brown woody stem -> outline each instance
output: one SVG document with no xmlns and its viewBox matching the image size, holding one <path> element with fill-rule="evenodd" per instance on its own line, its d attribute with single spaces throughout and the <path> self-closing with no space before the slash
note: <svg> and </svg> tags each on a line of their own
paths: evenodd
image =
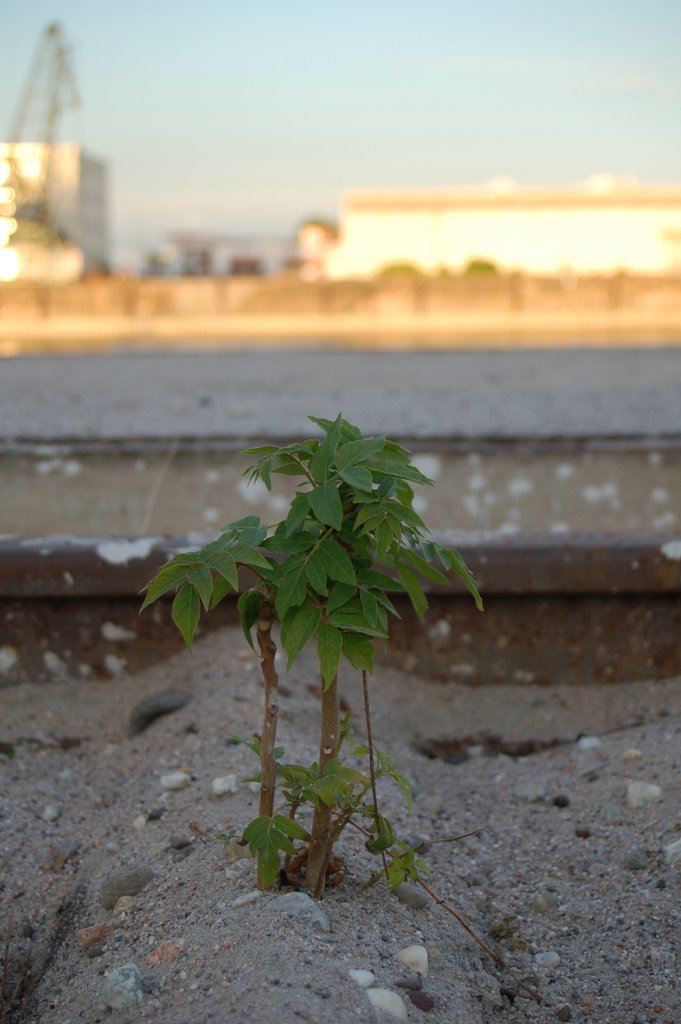
<svg viewBox="0 0 681 1024">
<path fill-rule="evenodd" d="M 260 762 L 261 774 L 259 814 L 272 817 L 274 809 L 274 800 L 276 784 L 276 769 L 275 748 L 279 702 L 278 677 L 275 666 L 276 646 L 272 638 L 271 633 L 274 618 L 272 603 L 265 599 L 260 605 L 256 636 L 260 650 L 260 664 L 265 686 L 265 704 L 263 726 L 260 742 Z"/>
<path fill-rule="evenodd" d="M 324 893 L 327 867 L 331 856 L 334 837 L 333 820 L 333 808 L 317 799 L 314 811 L 306 873 L 307 883 L 315 898 L 320 899 Z M 339 701 L 336 677 L 326 690 L 322 679 L 321 705 L 322 715 L 320 739 L 319 768 L 321 772 L 329 761 L 337 754 L 339 742 Z"/>
</svg>

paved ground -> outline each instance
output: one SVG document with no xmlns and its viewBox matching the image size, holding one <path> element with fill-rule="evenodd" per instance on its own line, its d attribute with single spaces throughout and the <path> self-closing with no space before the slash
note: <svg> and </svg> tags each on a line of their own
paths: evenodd
<svg viewBox="0 0 681 1024">
<path fill-rule="evenodd" d="M 405 436 L 570 436 L 680 433 L 681 426 L 681 350 L 674 348 L 445 352 L 406 353 L 402 352 L 259 351 L 144 353 L 15 358 L 0 360 L 0 438 L 33 438 L 162 436 L 277 436 L 308 431 L 307 413 L 334 416 L 339 410 L 367 430 Z"/>
</svg>

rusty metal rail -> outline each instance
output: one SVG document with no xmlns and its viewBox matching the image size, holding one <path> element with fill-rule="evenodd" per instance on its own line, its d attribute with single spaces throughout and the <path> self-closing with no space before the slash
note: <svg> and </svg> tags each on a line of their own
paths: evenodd
<svg viewBox="0 0 681 1024">
<path fill-rule="evenodd" d="M 680 535 L 636 534 L 523 535 L 508 537 L 462 534 L 445 538 L 456 545 L 477 576 L 487 607 L 479 614 L 456 580 L 448 587 L 432 587 L 429 611 L 421 624 L 404 601 L 398 603 L 401 617 L 392 627 L 388 658 L 404 669 L 445 681 L 452 680 L 472 685 L 509 682 L 535 684 L 610 682 L 681 675 L 681 539 Z M 135 537 L 63 538 L 0 539 L 0 686 L 26 682 L 45 682 L 69 675 L 93 680 L 137 671 L 182 649 L 170 618 L 168 602 L 160 602 L 139 617 L 140 590 L 162 562 L 179 549 L 196 546 L 182 538 Z M 237 620 L 235 602 L 225 601 L 219 611 L 203 621 L 202 628 L 215 628 Z"/>
</svg>

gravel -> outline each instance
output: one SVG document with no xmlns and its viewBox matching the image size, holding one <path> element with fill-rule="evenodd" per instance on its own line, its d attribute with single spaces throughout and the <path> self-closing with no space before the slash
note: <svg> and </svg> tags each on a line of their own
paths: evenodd
<svg viewBox="0 0 681 1024">
<path fill-rule="evenodd" d="M 257 814 L 257 794 L 241 782 L 258 771 L 250 750 L 228 742 L 229 734 L 248 736 L 260 729 L 261 693 L 257 672 L 239 631 L 230 629 L 198 641 L 193 655 L 182 654 L 145 672 L 104 685 L 69 679 L 46 686 L 25 685 L 1 691 L 0 739 L 14 745 L 15 757 L 0 759 L 0 821 L 3 867 L 0 883 L 0 929 L 8 936 L 7 991 L 19 990 L 15 1010 L 5 1014 L 5 1024 L 50 1024 L 101 1019 L 142 1021 L 271 1024 L 299 1020 L 336 1024 L 422 1018 L 437 1024 L 525 1024 L 573 1020 L 585 1024 L 681 1021 L 681 983 L 678 936 L 681 925 L 681 680 L 567 688 L 445 686 L 381 667 L 371 682 L 375 741 L 416 784 L 411 814 L 391 783 L 380 787 L 381 808 L 402 835 L 433 841 L 420 851 L 429 868 L 427 883 L 507 964 L 500 969 L 441 904 L 401 899 L 378 884 L 363 888 L 377 863 L 364 848 L 364 837 L 348 830 L 340 844 L 347 877 L 311 910 L 326 917 L 329 931 L 277 912 L 288 901 L 311 904 L 305 893 L 257 893 L 254 861 L 228 837 Z M 289 695 L 282 698 L 279 738 L 289 762 L 315 759 L 316 700 L 308 685 L 316 676 L 312 655 L 304 654 L 285 681 Z M 529 757 L 480 756 L 456 765 L 426 758 L 416 748 L 426 737 L 471 735 L 485 730 L 515 740 L 558 737 L 564 742 Z M 192 703 L 155 719 L 140 736 L 127 736 L 129 714 L 142 697 L 180 687 L 193 695 Z M 361 682 L 343 677 L 342 688 L 357 736 L 363 736 Z M 630 805 L 626 795 L 632 782 L 660 788 L 654 799 Z M 429 972 L 424 979 L 398 959 L 407 947 L 416 947 Z M 180 771 L 192 782 L 182 789 L 159 790 L 159 778 Z M 236 791 L 214 796 L 212 780 L 234 774 L 240 782 Z M 32 736 L 79 737 L 77 745 L 34 744 Z M 580 750 L 576 741 L 587 729 L 602 745 Z M 60 815 L 49 822 L 41 811 L 58 797 Z M 537 782 L 546 796 L 532 798 Z"/>
</svg>

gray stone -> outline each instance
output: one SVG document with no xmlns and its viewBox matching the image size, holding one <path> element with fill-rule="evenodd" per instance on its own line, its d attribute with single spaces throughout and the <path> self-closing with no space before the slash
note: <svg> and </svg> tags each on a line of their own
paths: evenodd
<svg viewBox="0 0 681 1024">
<path fill-rule="evenodd" d="M 111 971 L 107 976 L 104 998 L 106 1005 L 112 1009 L 127 1009 L 141 1004 L 143 1000 L 142 978 L 137 967 L 134 963 L 129 963 Z"/>
<path fill-rule="evenodd" d="M 628 784 L 626 794 L 626 800 L 628 808 L 635 809 L 662 799 L 662 789 L 658 785 L 641 781 L 633 781 Z"/>
<path fill-rule="evenodd" d="M 42 812 L 42 818 L 47 822 L 55 822 L 60 816 L 60 810 L 57 804 L 50 803 L 45 806 Z"/>
<path fill-rule="evenodd" d="M 675 864 L 681 861 L 681 839 L 663 846 L 663 852 L 665 863 L 670 864 Z"/>
<path fill-rule="evenodd" d="M 638 847 L 633 847 L 626 856 L 624 863 L 626 868 L 633 871 L 646 869 L 649 865 L 649 859 L 647 853 L 642 849 Z"/>
<path fill-rule="evenodd" d="M 611 803 L 607 803 L 600 808 L 600 813 L 607 822 L 611 824 L 618 824 L 622 822 L 623 818 L 623 811 L 618 805 Z"/>
<path fill-rule="evenodd" d="M 571 1007 L 566 1003 L 556 1006 L 556 1017 L 559 1022 L 569 1022 L 572 1018 Z"/>
<path fill-rule="evenodd" d="M 530 803 L 538 802 L 544 800 L 547 794 L 546 786 L 543 782 L 535 780 L 527 780 L 516 785 L 515 793 L 518 798 Z"/>
<path fill-rule="evenodd" d="M 308 894 L 301 892 L 293 892 L 274 898 L 268 905 L 268 910 L 301 920 L 315 929 L 324 932 L 329 932 L 331 928 L 328 916 Z"/>
<path fill-rule="evenodd" d="M 558 903 L 558 896 L 554 893 L 544 893 L 538 895 L 532 900 L 531 907 L 531 912 L 536 915 L 549 913 Z"/>
<path fill-rule="evenodd" d="M 428 905 L 430 898 L 420 886 L 409 883 L 403 883 L 394 890 L 398 900 L 404 904 L 414 909 L 421 909 Z"/>
<path fill-rule="evenodd" d="M 185 706 L 192 699 L 193 695 L 189 693 L 181 691 L 166 690 L 145 697 L 136 704 L 130 713 L 128 725 L 128 735 L 132 737 L 141 733 L 154 721 L 160 717 L 173 712 Z"/>
<path fill-rule="evenodd" d="M 560 963 L 560 957 L 558 953 L 551 950 L 538 952 L 534 958 L 537 967 L 544 970 L 554 970 Z"/>
<path fill-rule="evenodd" d="M 113 909 L 120 897 L 136 895 L 155 877 L 153 871 L 145 865 L 117 872 L 107 877 L 99 888 L 99 904 L 106 909 Z"/>
</svg>

